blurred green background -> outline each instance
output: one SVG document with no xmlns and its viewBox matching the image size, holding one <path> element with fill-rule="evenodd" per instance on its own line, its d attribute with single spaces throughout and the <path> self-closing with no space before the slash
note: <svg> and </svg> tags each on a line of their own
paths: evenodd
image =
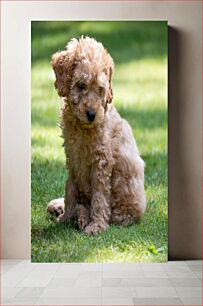
<svg viewBox="0 0 203 306">
<path fill-rule="evenodd" d="M 93 21 L 67 22 L 63 21 L 36 22 L 32 23 L 32 262 L 144 262 L 162 262 L 167 260 L 167 235 L 168 231 L 167 180 L 167 23 L 162 21 L 103 22 Z M 57 224 L 46 212 L 47 203 L 52 199 L 63 196 L 66 177 L 65 157 L 60 136 L 61 132 L 57 124 L 60 105 L 60 100 L 54 88 L 54 75 L 50 63 L 52 54 L 59 50 L 63 50 L 68 40 L 74 37 L 78 38 L 82 35 L 87 35 L 95 38 L 107 48 L 114 60 L 115 68 L 113 78 L 114 104 L 122 117 L 127 119 L 131 126 L 142 157 L 145 162 L 145 187 L 147 199 L 147 210 L 140 223 L 127 227 L 111 226 L 109 230 L 94 237 L 88 237 L 83 233 L 77 231 L 72 223 L 67 225 Z"/>
</svg>

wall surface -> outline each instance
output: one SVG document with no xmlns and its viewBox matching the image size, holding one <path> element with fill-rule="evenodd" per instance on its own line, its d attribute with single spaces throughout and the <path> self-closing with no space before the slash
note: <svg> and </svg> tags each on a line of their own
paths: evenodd
<svg viewBox="0 0 203 306">
<path fill-rule="evenodd" d="M 169 28 L 169 128 L 169 259 L 199 259 L 202 255 L 201 239 L 202 235 L 201 176 L 201 107 L 202 95 L 201 90 L 202 70 L 201 1 L 126 1 L 120 2 L 102 1 L 98 2 L 60 1 L 5 1 L 1 3 L 2 11 L 2 42 L 1 51 L 2 63 L 1 84 L 2 88 L 1 97 L 1 158 L 1 168 L 2 172 L 1 181 L 1 258 L 30 258 L 31 250 L 30 232 L 31 228 L 31 190 L 30 186 L 31 164 L 31 148 L 30 144 L 31 134 L 31 72 L 30 57 L 31 43 L 30 20 L 123 20 L 168 20 Z"/>
</svg>

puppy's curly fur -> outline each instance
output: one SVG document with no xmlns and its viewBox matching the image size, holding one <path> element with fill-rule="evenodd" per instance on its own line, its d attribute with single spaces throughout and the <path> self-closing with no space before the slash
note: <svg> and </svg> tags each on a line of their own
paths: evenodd
<svg viewBox="0 0 203 306">
<path fill-rule="evenodd" d="M 55 86 L 63 102 L 61 110 L 61 124 L 64 141 L 67 166 L 69 175 L 65 187 L 65 198 L 53 200 L 48 204 L 48 211 L 58 214 L 58 222 L 67 222 L 72 219 L 76 220 L 78 227 L 88 234 L 95 234 L 107 229 L 110 223 L 125 226 L 136 222 L 143 214 L 146 208 L 146 203 L 144 191 L 144 163 L 140 156 L 130 127 L 126 121 L 122 119 L 111 103 L 113 96 L 111 80 L 113 69 L 113 60 L 102 44 L 91 38 L 82 36 L 79 40 L 73 39 L 68 43 L 66 50 L 53 55 L 52 64 L 56 77 Z"/>
</svg>

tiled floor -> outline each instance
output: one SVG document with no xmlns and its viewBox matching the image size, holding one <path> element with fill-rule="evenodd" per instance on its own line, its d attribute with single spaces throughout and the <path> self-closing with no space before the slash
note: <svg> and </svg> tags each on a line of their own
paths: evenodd
<svg viewBox="0 0 203 306">
<path fill-rule="evenodd" d="M 23 260 L 1 260 L 1 296 L 2 298 L 1 305 L 202 305 L 202 261 L 192 261 L 170 262 L 164 264 L 156 263 L 112 264 L 38 264 Z"/>
</svg>

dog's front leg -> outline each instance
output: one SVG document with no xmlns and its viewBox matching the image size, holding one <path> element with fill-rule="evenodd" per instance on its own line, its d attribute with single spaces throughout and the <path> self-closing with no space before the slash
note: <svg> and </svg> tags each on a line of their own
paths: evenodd
<svg viewBox="0 0 203 306">
<path fill-rule="evenodd" d="M 78 201 L 78 190 L 71 177 L 71 175 L 69 175 L 69 176 L 66 183 L 65 189 L 64 208 L 64 212 L 60 215 L 59 216 L 57 220 L 62 223 L 67 222 L 68 222 L 74 217 L 75 213 L 76 205 Z"/>
<path fill-rule="evenodd" d="M 101 191 L 95 191 L 92 198 L 91 205 L 91 220 L 92 220 L 88 226 L 84 229 L 85 233 L 89 235 L 94 234 L 96 234 L 107 229 L 108 227 L 110 216 L 110 211 L 109 202 Z"/>
<path fill-rule="evenodd" d="M 96 234 L 107 229 L 108 227 L 109 222 L 111 213 L 110 204 L 110 194 L 111 190 L 110 183 L 111 173 L 112 167 L 109 168 L 105 163 L 105 167 L 104 165 L 98 167 L 93 171 L 94 173 L 92 180 L 92 190 L 93 190 L 92 194 L 91 205 L 91 221 L 89 225 L 84 229 L 85 233 L 90 234 L 88 235 L 95 234 Z"/>
</svg>

